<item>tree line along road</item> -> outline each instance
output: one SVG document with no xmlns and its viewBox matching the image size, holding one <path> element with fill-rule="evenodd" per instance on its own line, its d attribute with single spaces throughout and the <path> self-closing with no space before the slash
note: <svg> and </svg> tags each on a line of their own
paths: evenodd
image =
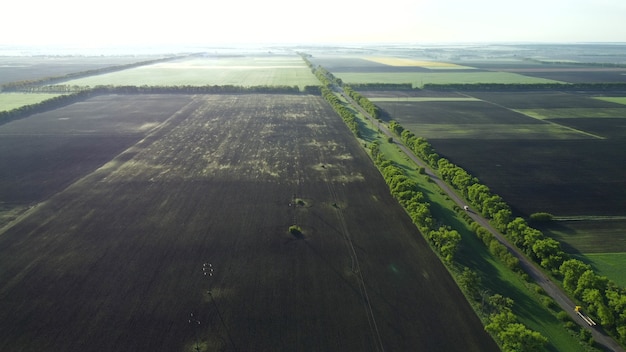
<svg viewBox="0 0 626 352">
<path fill-rule="evenodd" d="M 528 258 L 518 249 L 514 246 L 498 231 L 491 226 L 488 220 L 477 212 L 468 209 L 468 213 L 472 219 L 486 229 L 518 259 L 521 267 L 529 276 L 533 280 L 566 312 L 570 315 L 577 324 L 591 332 L 594 340 L 608 350 L 616 352 L 626 352 L 616 341 L 599 329 L 590 326 L 578 316 L 575 310 L 576 304 L 547 276 Z M 333 90 L 341 94 L 353 107 L 374 124 L 378 126 L 380 131 L 386 136 L 393 138 L 400 149 L 414 162 L 419 166 L 424 168 L 426 175 L 430 177 L 456 204 L 462 208 L 466 206 L 466 202 L 446 183 L 437 176 L 431 168 L 420 159 L 399 139 L 383 124 L 379 123 L 350 97 L 345 93 L 341 87 L 334 85 Z"/>
</svg>

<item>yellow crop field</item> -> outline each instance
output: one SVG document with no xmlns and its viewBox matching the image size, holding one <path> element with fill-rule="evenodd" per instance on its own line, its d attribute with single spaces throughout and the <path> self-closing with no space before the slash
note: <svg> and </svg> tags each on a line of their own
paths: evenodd
<svg viewBox="0 0 626 352">
<path fill-rule="evenodd" d="M 418 60 L 406 58 L 388 57 L 365 57 L 364 59 L 386 65 L 393 66 L 411 66 L 422 67 L 430 69 L 472 69 L 472 67 L 465 66 L 444 62 L 422 60 Z"/>
</svg>

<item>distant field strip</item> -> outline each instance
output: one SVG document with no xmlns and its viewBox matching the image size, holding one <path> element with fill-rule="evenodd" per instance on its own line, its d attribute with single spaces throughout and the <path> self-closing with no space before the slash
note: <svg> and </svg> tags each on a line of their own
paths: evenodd
<svg viewBox="0 0 626 352">
<path fill-rule="evenodd" d="M 272 86 L 281 85 L 302 87 L 309 85 L 319 85 L 319 81 L 301 61 L 288 58 L 269 60 L 253 60 L 249 58 L 210 59 L 195 59 L 183 61 L 163 63 L 141 67 L 69 81 L 64 84 L 86 86 L 109 85 L 152 85 L 157 86 L 180 85 L 209 85 Z"/>
<path fill-rule="evenodd" d="M 489 83 L 515 84 L 532 83 L 561 83 L 561 82 L 542 78 L 532 77 L 506 72 L 408 72 L 366 73 L 343 72 L 335 74 L 348 84 L 383 83 L 405 84 L 410 83 L 414 87 L 423 87 L 426 83 L 445 84 L 466 84 Z"/>
<path fill-rule="evenodd" d="M 0 111 L 5 111 L 10 110 L 21 107 L 21 106 L 33 104 L 61 95 L 61 94 L 34 93 L 33 93 L 2 93 L 0 96 Z"/>
<path fill-rule="evenodd" d="M 546 139 L 555 140 L 578 139 L 590 139 L 587 134 L 555 124 L 520 124 L 516 125 L 506 124 L 422 124 L 414 125 L 405 122 L 403 125 L 410 130 L 420 131 L 420 135 L 426 136 L 429 139 L 453 139 L 453 138 L 490 140 L 497 139 Z"/>
<path fill-rule="evenodd" d="M 422 60 L 418 60 L 406 58 L 386 57 L 365 57 L 366 60 L 390 66 L 410 67 L 411 66 L 418 67 L 422 67 L 430 69 L 473 69 L 473 67 L 464 66 L 451 63 L 434 61 Z"/>
<path fill-rule="evenodd" d="M 626 108 L 553 108 L 549 109 L 514 109 L 521 113 L 534 118 L 543 120 L 547 119 L 570 118 L 626 118 Z"/>
<path fill-rule="evenodd" d="M 537 108 L 532 110 L 524 109 L 519 110 L 511 109 L 514 111 L 527 115 L 527 116 L 541 120 L 553 126 L 557 126 L 560 128 L 593 138 L 600 139 L 606 139 L 606 137 L 602 136 L 582 130 L 567 126 L 563 125 L 553 121 L 552 117 L 549 118 L 536 113 Z M 580 110 L 578 109 L 543 109 L 548 111 L 557 110 Z"/>
<path fill-rule="evenodd" d="M 369 98 L 370 101 L 375 102 L 399 102 L 397 101 L 404 102 L 448 102 L 471 101 L 483 101 L 477 98 L 469 97 L 381 97 L 379 98 Z"/>
<path fill-rule="evenodd" d="M 626 97 L 595 97 L 595 99 L 621 104 L 622 104 L 626 105 Z"/>
</svg>

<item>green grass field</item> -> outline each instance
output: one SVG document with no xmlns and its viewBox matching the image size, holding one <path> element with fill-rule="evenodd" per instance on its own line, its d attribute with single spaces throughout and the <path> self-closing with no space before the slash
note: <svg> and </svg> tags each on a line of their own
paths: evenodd
<svg viewBox="0 0 626 352">
<path fill-rule="evenodd" d="M 14 109 L 26 105 L 33 104 L 61 95 L 59 94 L 35 93 L 2 93 L 0 96 L 0 111 L 5 111 Z"/>
<path fill-rule="evenodd" d="M 626 269 L 626 252 L 620 253 L 587 253 L 580 259 L 592 265 L 599 275 L 606 276 L 622 287 L 626 287 Z"/>
<path fill-rule="evenodd" d="M 510 84 L 525 83 L 560 83 L 562 82 L 541 78 L 531 77 L 513 73 L 503 72 L 416 72 L 362 73 L 343 72 L 335 74 L 341 79 L 348 84 L 381 83 L 410 83 L 415 87 L 421 88 L 424 84 L 431 83 L 440 84 L 463 83 L 506 83 Z"/>
<path fill-rule="evenodd" d="M 243 86 L 278 85 L 298 86 L 302 89 L 305 85 L 319 85 L 319 81 L 299 57 L 279 56 L 281 57 L 255 58 L 244 57 L 214 58 L 195 58 L 146 66 L 64 82 L 67 84 L 85 86 L 110 85 L 151 85 L 155 86 L 188 85 L 239 85 Z"/>
<path fill-rule="evenodd" d="M 626 252 L 626 239 L 623 235 L 623 229 L 626 228 L 626 221 L 617 219 L 613 220 L 600 218 L 593 220 L 575 219 L 570 221 L 564 220 L 556 221 L 541 229 L 547 234 L 563 243 L 564 247 L 572 252 L 584 253 L 586 255 Z"/>
</svg>

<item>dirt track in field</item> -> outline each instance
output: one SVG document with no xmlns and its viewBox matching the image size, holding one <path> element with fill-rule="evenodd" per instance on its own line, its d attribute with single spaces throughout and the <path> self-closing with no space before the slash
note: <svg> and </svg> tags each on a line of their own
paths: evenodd
<svg viewBox="0 0 626 352">
<path fill-rule="evenodd" d="M 380 175 L 340 119 L 320 97 L 275 95 L 197 96 L 184 113 L 173 116 L 141 142 L 55 196 L 0 236 L 0 350 L 99 351 L 192 351 L 197 343 L 201 350 L 254 351 L 496 351 L 495 346 L 451 278 L 397 203 L 391 197 Z M 202 274 L 203 263 L 211 263 L 215 273 L 206 280 Z M 302 227 L 303 236 L 293 236 L 286 230 L 295 223 Z M 190 312 L 201 324 L 189 324 Z"/>
</svg>

